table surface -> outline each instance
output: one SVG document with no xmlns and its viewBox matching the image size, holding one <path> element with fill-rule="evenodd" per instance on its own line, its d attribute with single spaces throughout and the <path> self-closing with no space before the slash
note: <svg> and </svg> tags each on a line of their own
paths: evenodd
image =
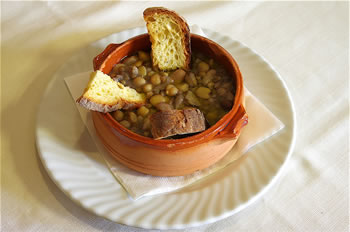
<svg viewBox="0 0 350 232">
<path fill-rule="evenodd" d="M 161 5 L 175 10 L 186 19 L 190 25 L 195 24 L 221 33 L 244 43 L 266 58 L 279 72 L 289 88 L 296 108 L 297 128 L 297 139 L 295 149 L 287 166 L 278 182 L 259 200 L 239 213 L 218 222 L 185 230 L 195 231 L 349 231 L 348 199 L 349 191 L 349 101 L 349 2 L 189 2 L 166 2 Z M 159 6 L 157 2 L 37 2 L 1 2 L 1 9 L 1 168 L 1 231 L 146 231 L 111 222 L 90 213 L 75 204 L 57 188 L 48 176 L 39 160 L 35 144 L 35 117 L 42 94 L 55 71 L 71 56 L 90 43 L 115 32 L 144 25 L 142 11 L 149 6 Z"/>
</svg>

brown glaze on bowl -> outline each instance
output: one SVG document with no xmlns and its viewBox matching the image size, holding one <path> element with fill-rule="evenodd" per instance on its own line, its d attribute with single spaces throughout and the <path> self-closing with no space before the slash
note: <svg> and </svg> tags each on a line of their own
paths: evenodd
<svg viewBox="0 0 350 232">
<path fill-rule="evenodd" d="M 114 158 L 126 166 L 134 170 L 147 174 L 158 176 L 177 176 L 189 174 L 208 167 L 218 161 L 231 149 L 238 139 L 241 129 L 248 123 L 248 117 L 244 108 L 244 103 L 243 80 L 238 65 L 229 53 L 219 45 L 212 41 L 199 35 L 191 34 L 191 44 L 192 50 L 200 52 L 212 58 L 219 63 L 223 64 L 228 74 L 234 78 L 234 82 L 236 86 L 233 108 L 213 126 L 203 132 L 190 137 L 179 139 L 172 139 L 156 140 L 139 135 L 127 129 L 121 125 L 108 113 L 92 112 L 93 121 L 98 135 L 105 147 Z M 95 57 L 93 62 L 95 70 L 99 70 L 107 74 L 112 70 L 113 66 L 126 56 L 131 55 L 140 50 L 150 50 L 151 45 L 148 33 L 132 38 L 121 44 L 109 44 L 102 53 Z"/>
</svg>

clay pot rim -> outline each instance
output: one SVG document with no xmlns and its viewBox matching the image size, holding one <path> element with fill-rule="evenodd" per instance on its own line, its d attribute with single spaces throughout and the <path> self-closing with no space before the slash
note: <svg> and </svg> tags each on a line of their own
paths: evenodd
<svg viewBox="0 0 350 232">
<path fill-rule="evenodd" d="M 243 82 L 242 76 L 239 67 L 237 63 L 234 59 L 229 52 L 228 52 L 221 46 L 215 42 L 205 37 L 195 34 L 191 33 L 191 44 L 192 42 L 192 38 L 200 39 L 217 47 L 224 56 L 228 57 L 235 74 L 236 91 L 233 106 L 230 111 L 226 114 L 215 124 L 206 130 L 202 132 L 192 136 L 184 138 L 178 139 L 167 139 L 157 140 L 139 135 L 124 127 L 115 120 L 110 113 L 92 112 L 98 114 L 113 128 L 123 135 L 133 140 L 145 145 L 154 146 L 165 149 L 174 147 L 178 146 L 189 145 L 189 146 L 198 144 L 204 141 L 218 138 L 227 136 L 232 138 L 235 137 L 231 127 L 229 128 L 228 124 L 235 120 L 235 115 L 239 112 L 240 108 L 244 110 L 243 105 L 242 107 L 244 97 Z M 148 37 L 148 33 L 142 34 L 129 39 L 122 43 L 111 52 L 111 54 L 116 52 L 120 47 L 129 45 L 141 37 Z M 104 61 L 100 67 L 104 67 L 103 66 Z M 107 60 L 110 56 L 105 59 Z"/>
</svg>

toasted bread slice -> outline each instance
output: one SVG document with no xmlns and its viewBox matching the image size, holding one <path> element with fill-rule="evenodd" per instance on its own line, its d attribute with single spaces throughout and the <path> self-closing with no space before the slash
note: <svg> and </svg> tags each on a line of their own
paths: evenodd
<svg viewBox="0 0 350 232">
<path fill-rule="evenodd" d="M 157 67 L 161 70 L 174 70 L 180 68 L 187 70 L 189 69 L 191 57 L 190 30 L 186 21 L 175 12 L 161 7 L 154 7 L 152 8 L 147 8 L 143 13 L 152 45 L 152 55 L 153 65 Z"/>
<path fill-rule="evenodd" d="M 139 107 L 145 104 L 146 99 L 144 95 L 139 93 L 134 89 L 125 86 L 120 83 L 115 81 L 109 76 L 100 71 L 96 71 L 91 74 L 90 79 L 81 97 L 76 100 L 80 105 L 90 110 L 97 111 L 105 113 L 114 111 L 120 109 L 131 109 Z"/>
<path fill-rule="evenodd" d="M 205 122 L 205 118 L 202 112 L 198 109 L 194 108 L 179 110 L 170 110 L 157 112 L 152 115 L 150 119 L 151 121 L 151 132 L 154 139 L 160 139 L 176 135 L 180 135 L 187 134 L 204 131 L 206 128 Z"/>
</svg>

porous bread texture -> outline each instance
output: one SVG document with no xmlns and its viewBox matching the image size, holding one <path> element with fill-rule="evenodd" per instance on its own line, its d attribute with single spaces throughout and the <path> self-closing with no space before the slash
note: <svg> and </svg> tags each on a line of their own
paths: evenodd
<svg viewBox="0 0 350 232">
<path fill-rule="evenodd" d="M 145 104 L 146 99 L 144 95 L 139 93 L 134 89 L 125 86 L 120 83 L 115 81 L 109 76 L 98 70 L 90 74 L 90 79 L 81 97 L 76 100 L 82 106 L 90 110 L 97 111 L 105 113 L 114 111 L 120 109 L 131 109 L 139 107 Z"/>
<path fill-rule="evenodd" d="M 189 68 L 191 56 L 190 39 L 190 32 L 189 27 L 185 20 L 175 12 L 161 7 L 155 7 L 153 8 L 149 8 L 144 11 L 144 18 L 147 24 L 148 31 L 152 45 L 152 57 L 153 65 L 157 67 L 161 70 L 174 70 L 180 68 L 188 70 Z"/>
</svg>

